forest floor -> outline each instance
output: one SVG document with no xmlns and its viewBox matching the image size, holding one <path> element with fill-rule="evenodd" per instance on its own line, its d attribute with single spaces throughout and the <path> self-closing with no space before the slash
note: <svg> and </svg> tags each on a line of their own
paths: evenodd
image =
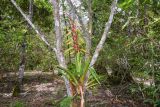
<svg viewBox="0 0 160 107">
<path fill-rule="evenodd" d="M 12 107 L 13 104 L 17 102 L 17 101 L 22 102 L 27 106 L 24 107 L 57 107 L 55 106 L 54 106 L 54 102 L 57 102 L 62 99 L 66 96 L 66 92 L 63 81 L 60 77 L 56 76 L 55 76 L 51 73 L 38 73 L 38 75 L 33 73 L 29 73 L 32 75 L 25 75 L 23 87 L 23 91 L 20 95 L 19 97 L 12 97 L 12 91 L 14 86 L 15 80 L 15 76 L 8 76 L 4 78 L 4 79 L 0 81 L 0 107 Z M 89 94 L 86 98 L 87 104 L 86 102 L 87 107 L 152 107 L 151 105 L 147 105 L 143 104 L 143 101 L 141 93 L 134 94 L 134 95 L 129 92 L 128 90 L 129 84 L 125 84 L 123 85 L 113 86 L 106 88 L 108 87 L 101 86 L 96 89 L 93 90 L 92 94 Z"/>
</svg>

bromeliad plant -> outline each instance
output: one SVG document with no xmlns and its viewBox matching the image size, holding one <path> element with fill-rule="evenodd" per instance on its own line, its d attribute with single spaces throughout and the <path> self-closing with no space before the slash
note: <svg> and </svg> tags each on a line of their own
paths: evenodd
<svg viewBox="0 0 160 107">
<path fill-rule="evenodd" d="M 85 43 L 83 38 L 82 35 L 81 31 L 78 29 L 77 28 L 76 23 L 73 19 L 72 21 L 72 18 L 68 17 L 68 19 L 70 27 L 68 27 L 67 32 L 65 35 L 64 42 L 65 40 L 65 47 L 66 45 L 69 47 L 66 47 L 64 52 L 66 57 L 69 53 L 71 56 L 75 56 L 77 52 L 84 53 L 86 52 L 84 48 L 85 47 Z"/>
<path fill-rule="evenodd" d="M 91 66 L 90 68 L 90 62 L 89 58 L 87 59 L 86 60 L 84 56 L 85 54 L 85 49 L 83 49 L 84 45 L 83 38 L 81 37 L 81 33 L 79 31 L 76 26 L 75 21 L 70 18 L 69 17 L 70 24 L 70 28 L 71 28 L 66 35 L 67 39 L 66 44 L 69 45 L 65 51 L 66 55 L 68 53 L 73 57 L 69 57 L 72 58 L 72 62 L 71 60 L 69 64 L 67 69 L 61 68 L 63 67 L 58 67 L 63 75 L 64 76 L 68 79 L 71 87 L 71 92 L 72 96 L 75 96 L 80 95 L 81 101 L 80 99 L 80 103 L 81 107 L 85 106 L 84 105 L 84 93 L 86 89 L 86 88 L 94 86 L 98 83 L 101 83 L 98 81 L 98 77 L 95 71 Z M 85 85 L 86 77 L 88 71 L 93 75 L 89 76 L 91 77 L 88 82 L 87 86 Z M 79 107 L 79 102 L 76 102 L 79 100 L 75 100 L 75 97 L 72 103 L 72 106 L 75 107 Z"/>
<path fill-rule="evenodd" d="M 61 67 L 57 67 L 59 68 L 61 73 L 67 78 L 68 78 L 68 79 L 70 83 L 72 92 L 72 96 L 79 95 L 80 95 L 81 100 L 80 104 L 81 106 L 79 107 L 83 107 L 84 103 L 84 97 L 85 85 L 84 87 L 85 83 L 85 77 L 88 71 L 90 71 L 90 72 L 92 76 L 91 82 L 90 80 L 89 83 L 91 86 L 90 82 L 91 84 L 92 82 L 94 86 L 95 82 L 94 83 L 92 81 L 96 80 L 96 82 L 100 84 L 99 79 L 98 81 L 98 77 L 95 71 L 91 66 L 90 68 L 90 60 L 88 60 L 86 61 L 82 56 L 80 52 L 78 52 L 75 57 L 75 59 L 73 63 L 68 66 L 68 69 L 65 69 Z M 73 103 L 73 106 L 75 107 L 78 103 L 76 102 L 77 103 Z"/>
</svg>

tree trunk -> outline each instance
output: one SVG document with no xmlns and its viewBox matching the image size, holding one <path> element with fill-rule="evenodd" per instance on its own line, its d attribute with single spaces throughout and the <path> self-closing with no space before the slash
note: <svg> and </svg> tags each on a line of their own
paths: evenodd
<svg viewBox="0 0 160 107">
<path fill-rule="evenodd" d="M 22 90 L 23 81 L 25 68 L 26 56 L 26 37 L 27 33 L 26 32 L 23 36 L 23 38 L 21 50 L 20 57 L 21 55 L 20 59 L 20 62 L 18 74 L 18 79 L 17 84 L 16 82 L 14 89 L 13 87 L 13 91 L 12 96 L 18 96 L 19 94 Z M 34 1 L 30 0 L 29 7 L 29 17 L 30 21 L 32 21 L 33 9 L 33 2 Z M 28 28 L 29 30 L 29 26 L 28 24 Z"/>
<path fill-rule="evenodd" d="M 25 67 L 26 57 L 25 59 L 26 55 L 25 56 L 26 52 L 26 32 L 23 36 L 22 48 L 21 53 L 21 57 L 20 61 L 21 59 L 19 69 L 18 81 L 18 84 L 20 88 L 20 90 L 22 85 L 24 74 Z M 29 5 L 29 17 L 30 21 L 32 21 L 33 13 L 33 1 L 32 0 L 28 1 L 30 2 Z M 29 30 L 29 26 L 28 24 L 28 28 Z"/>
<path fill-rule="evenodd" d="M 26 54 L 25 56 L 26 50 L 26 34 L 24 34 L 23 37 L 22 49 L 20 50 L 22 50 L 21 53 L 21 57 L 20 61 L 21 59 L 20 63 L 18 77 L 18 84 L 21 90 L 21 88 L 24 75 L 25 66 L 26 58 L 25 59 Z"/>
<path fill-rule="evenodd" d="M 93 33 L 92 29 L 92 25 L 93 21 L 92 16 L 92 0 L 88 0 L 88 14 L 89 20 L 88 27 L 90 35 L 92 36 L 92 31 Z"/>
<path fill-rule="evenodd" d="M 54 15 L 55 27 L 53 28 L 55 28 L 56 42 L 55 40 L 56 44 L 56 56 L 58 60 L 60 66 L 66 69 L 67 67 L 64 56 L 62 50 L 63 50 L 62 47 L 62 41 L 63 43 L 61 29 L 60 25 L 60 21 L 59 8 L 59 0 L 52 0 L 52 2 L 54 9 Z M 69 82 L 69 80 L 65 77 L 63 77 L 65 82 L 66 87 L 68 96 L 72 96 L 71 92 L 71 88 Z"/>
</svg>

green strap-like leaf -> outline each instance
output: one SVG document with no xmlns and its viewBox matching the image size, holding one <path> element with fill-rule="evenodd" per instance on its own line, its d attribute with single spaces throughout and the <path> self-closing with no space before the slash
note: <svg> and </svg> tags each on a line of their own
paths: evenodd
<svg viewBox="0 0 160 107">
<path fill-rule="evenodd" d="M 61 70 L 65 71 L 65 73 L 70 77 L 68 79 L 72 80 L 72 83 L 75 83 L 73 84 L 78 85 L 78 82 L 74 74 L 72 73 L 67 69 L 61 68 L 63 67 L 58 66 L 57 68 L 61 69 Z M 62 74 L 64 74 L 63 72 Z M 64 76 L 66 76 L 65 74 Z"/>
<path fill-rule="evenodd" d="M 89 69 L 89 67 L 90 61 L 88 60 L 87 59 L 84 65 L 83 71 L 81 72 L 83 72 L 81 76 L 80 81 L 83 85 L 85 78 L 85 77 Z"/>
<path fill-rule="evenodd" d="M 100 83 L 97 76 L 96 71 L 95 72 L 94 68 L 91 68 L 89 69 L 91 74 L 96 80 L 99 84 L 100 84 Z"/>
</svg>

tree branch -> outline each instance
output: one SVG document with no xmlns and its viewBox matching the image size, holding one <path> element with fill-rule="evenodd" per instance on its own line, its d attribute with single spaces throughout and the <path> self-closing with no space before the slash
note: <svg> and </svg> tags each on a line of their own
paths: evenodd
<svg viewBox="0 0 160 107">
<path fill-rule="evenodd" d="M 19 71 L 18 76 L 18 81 L 19 85 L 18 83 L 20 90 L 21 88 L 21 87 L 23 83 L 22 84 L 23 80 L 25 68 L 26 58 L 26 32 L 23 36 L 22 49 L 21 48 L 20 58 L 20 62 L 19 69 L 18 73 Z M 33 13 L 33 9 L 30 8 L 33 7 L 33 0 L 30 0 L 29 5 L 29 18 L 31 21 L 32 22 Z M 29 24 L 28 27 L 29 29 Z"/>
<path fill-rule="evenodd" d="M 27 16 L 17 4 L 15 1 L 16 0 L 11 0 L 12 3 L 21 14 L 23 17 L 28 23 L 32 28 L 38 35 L 41 39 L 51 50 L 56 52 L 56 49 L 51 46 L 47 40 L 46 41 L 45 35 L 42 34 L 38 29 L 31 21 Z"/>
<path fill-rule="evenodd" d="M 114 0 L 111 7 L 111 12 L 107 23 L 106 23 L 104 31 L 100 41 L 99 42 L 96 48 L 90 63 L 91 68 L 95 63 L 96 62 L 100 52 L 101 51 L 108 36 L 108 33 L 110 29 L 113 19 L 116 7 L 118 0 Z M 88 70 L 86 77 L 86 80 L 85 85 L 87 83 L 90 73 Z"/>
<path fill-rule="evenodd" d="M 114 0 L 111 8 L 111 12 L 107 23 L 106 23 L 104 31 L 100 41 L 99 42 L 94 53 L 91 61 L 90 66 L 93 66 L 97 60 L 98 57 L 100 52 L 101 51 L 106 40 L 108 36 L 108 33 L 110 29 L 113 19 L 116 7 L 117 3 L 118 0 Z"/>
</svg>

